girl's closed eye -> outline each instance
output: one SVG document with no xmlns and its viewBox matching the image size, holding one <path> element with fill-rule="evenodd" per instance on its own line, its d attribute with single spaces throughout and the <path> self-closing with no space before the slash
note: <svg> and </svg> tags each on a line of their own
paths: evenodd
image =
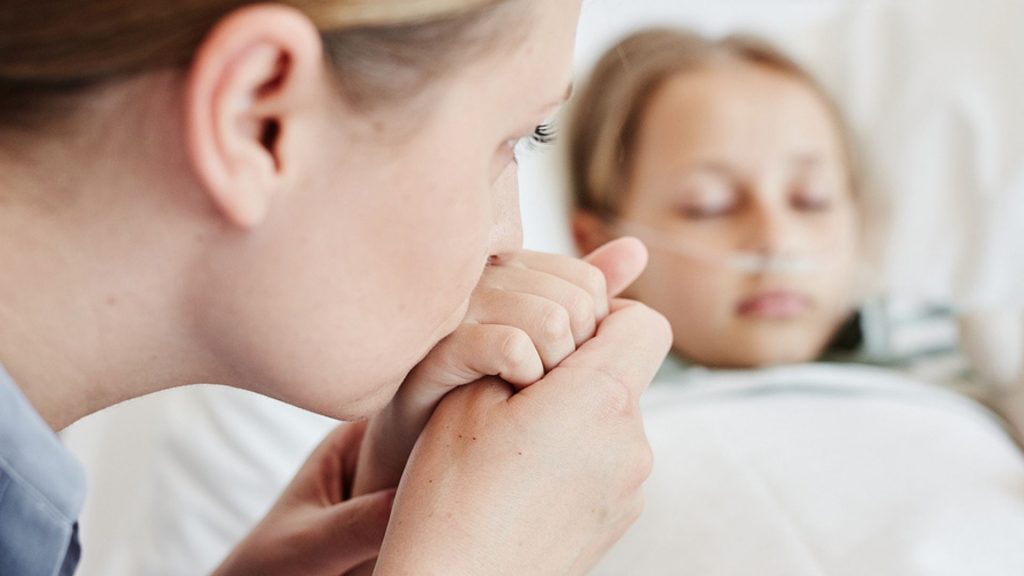
<svg viewBox="0 0 1024 576">
<path fill-rule="evenodd" d="M 818 180 L 798 184 L 794 190 L 791 197 L 791 204 L 794 209 L 803 212 L 809 212 L 814 213 L 827 212 L 833 208 L 835 201 L 836 192 L 834 188 L 825 182 Z"/>
<path fill-rule="evenodd" d="M 694 178 L 687 184 L 681 200 L 677 205 L 677 212 L 684 218 L 694 220 L 709 220 L 727 216 L 735 211 L 740 201 L 740 194 L 731 183 L 720 177 L 705 177 Z"/>
</svg>

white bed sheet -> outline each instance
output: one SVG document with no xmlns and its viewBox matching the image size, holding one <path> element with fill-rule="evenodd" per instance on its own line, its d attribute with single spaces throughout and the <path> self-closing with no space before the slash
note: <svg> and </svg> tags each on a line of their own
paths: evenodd
<svg viewBox="0 0 1024 576">
<path fill-rule="evenodd" d="M 889 371 L 845 365 L 811 365 L 741 373 L 709 373 L 681 385 L 672 375 L 655 384 L 645 400 L 648 432 L 655 455 L 655 469 L 646 486 L 647 511 L 593 574 L 607 576 L 699 574 L 703 576 L 751 575 L 766 576 L 1018 576 L 1024 573 L 1024 457 L 990 414 L 971 401 Z"/>
</svg>

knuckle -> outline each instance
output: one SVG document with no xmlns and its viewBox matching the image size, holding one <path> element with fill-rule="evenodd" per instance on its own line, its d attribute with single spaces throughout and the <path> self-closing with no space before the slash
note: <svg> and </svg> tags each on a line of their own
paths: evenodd
<svg viewBox="0 0 1024 576">
<path fill-rule="evenodd" d="M 621 473 L 620 479 L 623 498 L 629 498 L 641 493 L 644 484 L 650 477 L 653 467 L 654 458 L 653 453 L 645 438 L 642 442 L 637 442 L 628 449 L 623 450 L 619 466 Z"/>
<path fill-rule="evenodd" d="M 571 334 L 571 324 L 569 314 L 566 309 L 558 305 L 550 304 L 543 313 L 541 318 L 540 329 L 542 336 L 548 341 L 554 341 Z"/>
<path fill-rule="evenodd" d="M 594 295 L 605 295 L 607 292 L 607 285 L 604 273 L 596 267 L 586 263 L 583 274 L 584 288 Z"/>
<path fill-rule="evenodd" d="M 502 338 L 499 350 L 505 367 L 517 365 L 528 360 L 533 348 L 532 342 L 528 336 L 521 330 L 513 328 L 509 330 Z"/>
<path fill-rule="evenodd" d="M 646 506 L 646 499 L 643 493 L 638 493 L 631 503 L 630 508 L 626 518 L 627 527 L 636 523 L 642 515 Z"/>
<path fill-rule="evenodd" d="M 654 456 L 652 448 L 645 439 L 638 450 L 637 459 L 634 465 L 634 470 L 636 485 L 638 487 L 648 480 L 653 470 L 654 464 Z"/>
<path fill-rule="evenodd" d="M 588 292 L 581 290 L 574 290 L 573 293 L 566 298 L 566 307 L 570 320 L 573 325 L 581 328 L 589 326 L 594 322 L 595 310 L 595 303 L 593 298 Z"/>
</svg>

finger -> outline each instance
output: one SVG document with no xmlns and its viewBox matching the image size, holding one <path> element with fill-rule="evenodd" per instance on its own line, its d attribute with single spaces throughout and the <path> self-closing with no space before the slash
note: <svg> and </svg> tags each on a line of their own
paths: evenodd
<svg viewBox="0 0 1024 576">
<path fill-rule="evenodd" d="M 597 268 L 605 275 L 608 296 L 613 297 L 617 296 L 636 280 L 647 266 L 648 256 L 647 250 L 643 243 L 633 237 L 624 237 L 612 241 L 602 246 L 582 259 Z"/>
<path fill-rule="evenodd" d="M 341 503 L 351 483 L 351 475 L 358 461 L 359 451 L 367 423 L 364 421 L 342 424 L 329 433 L 314 450 L 294 477 L 286 492 L 301 501 L 322 501 L 334 504 Z"/>
<path fill-rule="evenodd" d="M 478 288 L 471 302 L 468 317 L 480 324 L 488 324 L 513 326 L 526 333 L 540 357 L 544 370 L 551 370 L 572 353 L 576 347 L 568 312 L 562 306 L 547 298 L 531 294 L 488 288 Z"/>
<path fill-rule="evenodd" d="M 387 452 L 375 454 L 377 469 L 393 468 L 396 476 L 400 474 L 417 438 L 442 398 L 454 389 L 489 376 L 495 376 L 521 390 L 542 378 L 545 372 L 542 360 L 530 336 L 522 330 L 511 326 L 491 324 L 464 324 L 434 348 L 425 360 L 412 370 L 386 411 L 390 415 L 383 421 L 390 422 L 387 445 L 391 447 Z M 367 480 L 365 473 L 360 479 L 360 491 Z M 377 483 L 368 488 L 383 488 L 388 485 Z M 379 424 L 382 420 L 375 420 L 373 426 Z"/>
<path fill-rule="evenodd" d="M 358 497 L 325 510 L 305 534 L 314 539 L 303 544 L 305 548 L 314 552 L 317 568 L 316 573 L 331 574 L 342 574 L 377 556 L 387 528 L 395 496 L 395 490 L 386 490 Z"/>
<path fill-rule="evenodd" d="M 594 313 L 598 321 L 602 319 L 608 314 L 608 293 L 605 275 L 602 270 L 583 260 L 566 256 L 539 252 L 523 251 L 516 258 L 515 264 L 519 264 L 530 269 L 556 276 L 580 288 L 590 295 Z"/>
<path fill-rule="evenodd" d="M 528 264 L 526 268 L 515 266 L 496 266 L 491 268 L 481 281 L 481 287 L 531 294 L 545 298 L 563 307 L 568 314 L 574 342 L 577 346 L 592 337 L 595 331 L 598 318 L 596 314 L 594 297 L 582 287 L 561 276 L 530 268 Z M 598 277 L 604 278 L 597 269 L 574 259 L 558 256 L 566 263 L 570 262 L 590 270 Z M 607 297 L 602 294 L 603 307 L 607 310 Z M 603 279 L 599 290 L 604 289 Z"/>
<path fill-rule="evenodd" d="M 665 318 L 645 305 L 625 300 L 614 300 L 611 305 L 612 312 L 599 326 L 596 336 L 584 344 L 539 382 L 513 397 L 512 401 L 535 401 L 559 409 L 569 403 L 588 404 L 593 408 L 604 412 L 624 410 L 634 406 L 639 396 L 650 382 L 668 351 L 672 340 L 671 330 Z"/>
<path fill-rule="evenodd" d="M 611 302 L 611 313 L 598 330 L 598 334 L 562 364 L 569 370 L 599 370 L 602 374 L 628 385 L 637 397 L 648 385 L 661 365 L 670 348 L 672 341 L 671 327 L 665 317 L 647 306 L 635 301 L 616 299 Z"/>
<path fill-rule="evenodd" d="M 513 326 L 497 324 L 464 324 L 435 347 L 429 356 L 414 369 L 406 380 L 408 388 L 430 386 L 442 394 L 456 387 L 473 382 L 485 376 L 497 376 L 519 388 L 527 386 L 543 377 L 544 367 L 540 356 L 530 337 L 525 331 Z"/>
</svg>

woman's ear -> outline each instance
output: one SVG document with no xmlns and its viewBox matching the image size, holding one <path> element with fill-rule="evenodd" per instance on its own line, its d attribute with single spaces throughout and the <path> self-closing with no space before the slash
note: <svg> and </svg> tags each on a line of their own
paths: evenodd
<svg viewBox="0 0 1024 576">
<path fill-rule="evenodd" d="M 223 217 L 236 226 L 249 229 L 263 221 L 276 194 L 282 190 L 289 159 L 283 152 L 282 140 L 291 137 L 310 95 L 324 80 L 321 43 L 317 29 L 301 12 L 285 6 L 265 4 L 240 9 L 226 16 L 209 34 L 197 52 L 189 71 L 185 98 L 186 144 L 193 168 L 208 195 Z"/>
<path fill-rule="evenodd" d="M 582 254 L 589 254 L 614 238 L 607 229 L 607 225 L 602 219 L 590 212 L 582 210 L 575 210 L 572 215 L 571 221 L 573 238 L 578 252 Z"/>
</svg>

